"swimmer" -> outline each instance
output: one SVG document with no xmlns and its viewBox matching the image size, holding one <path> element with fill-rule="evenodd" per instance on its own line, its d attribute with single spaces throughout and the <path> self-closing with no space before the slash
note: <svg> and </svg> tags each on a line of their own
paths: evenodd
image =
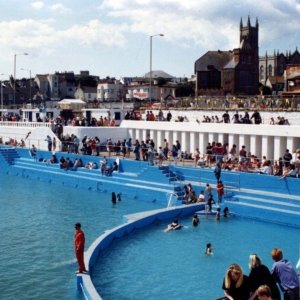
<svg viewBox="0 0 300 300">
<path fill-rule="evenodd" d="M 199 219 L 197 214 L 194 214 L 193 218 L 192 219 L 192 224 L 194 227 L 198 226 L 199 222 L 200 224 L 200 219 Z"/>
<path fill-rule="evenodd" d="M 112 203 L 115 204 L 116 204 L 117 200 L 117 198 L 115 192 L 112 192 Z"/>
<path fill-rule="evenodd" d="M 211 243 L 207 243 L 206 246 L 205 254 L 208 255 L 212 255 L 213 254 L 212 250 L 212 246 Z"/>
<path fill-rule="evenodd" d="M 224 217 L 228 217 L 229 211 L 228 207 L 226 206 L 223 211 Z"/>
<path fill-rule="evenodd" d="M 217 208 L 216 215 L 216 220 L 219 221 L 220 220 L 221 210 L 220 208 Z"/>
<path fill-rule="evenodd" d="M 174 220 L 171 224 L 170 223 L 164 231 L 167 232 L 173 230 L 178 230 L 182 228 L 182 225 L 178 223 L 178 220 Z"/>
<path fill-rule="evenodd" d="M 121 200 L 121 194 L 119 192 L 116 197 L 117 201 L 120 202 Z"/>
</svg>

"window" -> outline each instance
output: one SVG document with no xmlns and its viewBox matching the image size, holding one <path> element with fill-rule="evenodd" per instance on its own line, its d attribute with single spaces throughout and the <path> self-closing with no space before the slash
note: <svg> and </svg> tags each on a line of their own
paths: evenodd
<svg viewBox="0 0 300 300">
<path fill-rule="evenodd" d="M 272 69 L 273 71 L 272 65 L 269 65 L 268 68 L 268 76 L 272 76 Z"/>
<path fill-rule="evenodd" d="M 264 67 L 262 66 L 260 66 L 259 73 L 259 77 L 260 81 L 263 81 L 264 79 Z"/>
</svg>

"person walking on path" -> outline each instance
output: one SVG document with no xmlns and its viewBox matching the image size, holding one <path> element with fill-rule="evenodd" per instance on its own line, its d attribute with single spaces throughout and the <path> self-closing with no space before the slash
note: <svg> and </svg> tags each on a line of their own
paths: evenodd
<svg viewBox="0 0 300 300">
<path fill-rule="evenodd" d="M 84 253 L 85 237 L 84 233 L 81 229 L 81 225 L 80 223 L 76 223 L 75 226 L 75 230 L 76 230 L 74 238 L 75 256 L 76 256 L 79 268 L 77 272 L 76 270 L 77 275 L 79 273 L 85 273 L 87 272 L 85 267 L 84 260 Z"/>
</svg>

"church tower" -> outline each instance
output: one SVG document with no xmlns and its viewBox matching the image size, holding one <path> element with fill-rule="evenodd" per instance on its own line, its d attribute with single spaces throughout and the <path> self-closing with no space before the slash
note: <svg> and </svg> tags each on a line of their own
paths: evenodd
<svg viewBox="0 0 300 300">
<path fill-rule="evenodd" d="M 236 80 L 235 89 L 235 93 L 238 94 L 252 95 L 258 93 L 259 71 L 259 53 L 258 40 L 259 26 L 257 18 L 255 24 L 256 25 L 252 26 L 250 20 L 249 15 L 245 26 L 243 26 L 243 21 L 241 18 L 240 25 L 240 47 L 234 50 L 234 60 L 236 65 L 235 72 L 236 72 L 235 76 Z"/>
</svg>

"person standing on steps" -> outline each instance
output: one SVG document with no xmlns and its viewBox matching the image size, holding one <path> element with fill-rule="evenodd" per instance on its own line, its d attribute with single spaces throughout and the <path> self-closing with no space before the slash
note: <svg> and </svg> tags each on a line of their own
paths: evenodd
<svg viewBox="0 0 300 300">
<path fill-rule="evenodd" d="M 218 182 L 219 180 L 220 182 L 221 174 L 221 164 L 218 162 L 215 167 L 214 172 L 215 176 Z"/>
</svg>

